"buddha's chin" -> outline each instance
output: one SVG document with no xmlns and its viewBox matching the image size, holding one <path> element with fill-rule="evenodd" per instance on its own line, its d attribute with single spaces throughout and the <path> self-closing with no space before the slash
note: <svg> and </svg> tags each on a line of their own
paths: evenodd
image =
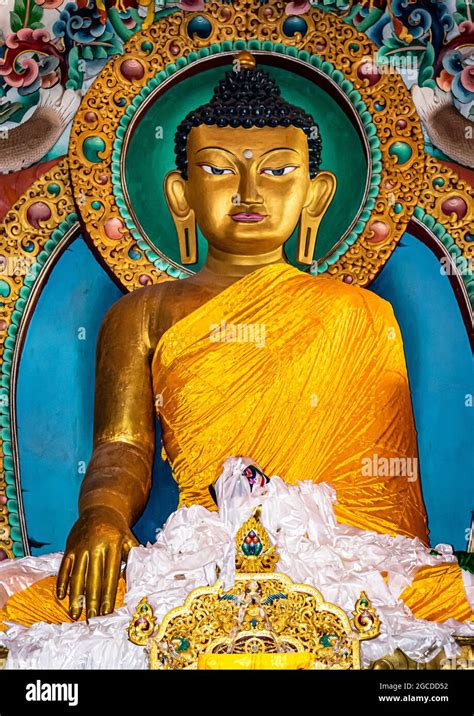
<svg viewBox="0 0 474 716">
<path fill-rule="evenodd" d="M 243 236 L 239 231 L 239 235 L 227 235 L 225 241 L 212 242 L 215 247 L 221 251 L 235 255 L 250 256 L 257 256 L 276 251 L 283 246 L 284 241 L 275 241 L 275 237 L 267 237 L 261 236 L 257 231 Z"/>
<path fill-rule="evenodd" d="M 211 242 L 219 249 L 233 253 L 239 253 L 251 255 L 257 255 L 270 252 L 276 250 L 285 244 L 285 238 L 280 238 L 281 230 L 272 227 L 265 221 L 245 222 L 234 222 L 233 220 L 231 225 L 226 227 L 225 239 L 221 238 Z"/>
</svg>

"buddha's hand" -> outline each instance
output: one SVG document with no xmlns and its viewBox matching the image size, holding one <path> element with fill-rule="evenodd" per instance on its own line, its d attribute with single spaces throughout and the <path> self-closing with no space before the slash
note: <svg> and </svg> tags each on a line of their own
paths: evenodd
<svg viewBox="0 0 474 716">
<path fill-rule="evenodd" d="M 56 592 L 59 599 L 63 599 L 69 590 L 69 611 L 71 618 L 78 619 L 85 601 L 87 618 L 109 614 L 114 610 L 116 595 L 120 574 L 121 560 L 126 561 L 131 548 L 139 544 L 130 529 L 125 517 L 115 509 L 103 506 L 90 507 L 84 511 L 71 529 L 57 579 Z"/>
</svg>

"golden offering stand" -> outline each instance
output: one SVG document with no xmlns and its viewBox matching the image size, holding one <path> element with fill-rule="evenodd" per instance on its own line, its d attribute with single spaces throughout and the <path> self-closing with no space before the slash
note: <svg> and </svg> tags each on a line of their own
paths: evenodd
<svg viewBox="0 0 474 716">
<path fill-rule="evenodd" d="M 287 575 L 273 571 L 279 557 L 260 521 L 260 507 L 239 529 L 236 538 L 236 574 L 234 586 L 227 590 L 219 580 L 214 585 L 196 588 L 188 596 L 182 606 L 170 610 L 157 629 L 152 609 L 145 596 L 139 603 L 128 630 L 130 641 L 147 649 L 151 669 L 247 669 L 258 668 L 281 669 L 360 669 L 360 641 L 377 637 L 380 631 L 380 621 L 366 594 L 362 592 L 355 606 L 351 621 L 341 608 L 324 600 L 320 592 L 309 585 L 294 583 Z"/>
</svg>

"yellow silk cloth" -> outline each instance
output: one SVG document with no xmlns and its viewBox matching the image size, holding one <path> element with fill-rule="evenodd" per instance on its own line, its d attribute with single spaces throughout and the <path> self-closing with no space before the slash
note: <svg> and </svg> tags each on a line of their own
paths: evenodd
<svg viewBox="0 0 474 716">
<path fill-rule="evenodd" d="M 68 596 L 63 600 L 58 599 L 55 592 L 56 576 L 49 576 L 39 580 L 28 587 L 10 596 L 5 605 L 0 611 L 0 631 L 4 631 L 8 628 L 4 622 L 13 622 L 27 627 L 39 621 L 55 624 L 74 621 L 68 613 L 69 601 Z M 125 582 L 122 576 L 119 581 L 115 605 L 116 609 L 122 606 L 125 592 Z M 83 610 L 80 617 L 77 621 L 85 621 L 85 610 Z"/>
<path fill-rule="evenodd" d="M 474 614 L 466 597 L 463 582 L 461 569 L 457 563 L 447 563 L 436 566 L 424 566 L 418 570 L 411 585 L 401 594 L 401 598 L 417 618 L 442 622 L 449 618 L 453 618 L 459 621 L 474 621 Z"/>
<path fill-rule="evenodd" d="M 154 394 L 161 394 L 159 412 L 163 444 L 180 491 L 180 505 L 201 504 L 210 509 L 216 509 L 209 488 L 219 475 L 227 456 L 251 456 L 269 475 L 276 474 L 291 484 L 303 479 L 330 483 L 336 488 L 338 501 L 336 512 L 339 521 L 376 532 L 417 536 L 427 544 L 427 527 L 419 480 L 391 474 L 387 464 L 391 458 L 393 471 L 399 458 L 417 459 L 416 437 L 408 381 L 400 332 L 390 304 L 366 290 L 351 287 L 329 277 L 313 277 L 285 264 L 274 264 L 245 276 L 166 331 L 158 344 L 152 364 Z M 216 340 L 216 325 L 226 329 L 229 340 Z"/>
<path fill-rule="evenodd" d="M 198 669 L 209 670 L 263 670 L 267 669 L 276 670 L 308 670 L 314 668 L 315 656 L 310 653 L 293 653 L 271 654 L 262 653 L 260 654 L 201 654 L 198 659 Z"/>
<path fill-rule="evenodd" d="M 304 480 L 331 483 L 337 491 L 336 515 L 339 521 L 366 530 L 417 537 L 428 545 L 427 525 L 418 472 L 406 467 L 417 463 L 416 435 L 401 334 L 390 304 L 366 290 L 346 285 L 327 276 L 312 277 L 288 265 L 276 264 L 255 271 L 235 283 L 168 329 L 159 341 L 152 363 L 153 391 L 161 396 L 159 412 L 164 450 L 180 490 L 180 506 L 197 504 L 216 509 L 209 488 L 221 472 L 226 457 L 245 456 L 254 458 L 268 475 L 276 474 L 289 483 Z M 462 620 L 473 619 L 458 564 L 443 564 L 418 572 L 411 587 L 402 594 L 415 615 L 440 622 L 450 617 Z M 430 602 L 431 594 L 445 595 Z"/>
</svg>

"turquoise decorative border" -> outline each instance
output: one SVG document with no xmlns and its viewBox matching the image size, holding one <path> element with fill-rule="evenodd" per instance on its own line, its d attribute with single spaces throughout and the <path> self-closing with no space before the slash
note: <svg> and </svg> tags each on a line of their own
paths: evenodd
<svg viewBox="0 0 474 716">
<path fill-rule="evenodd" d="M 185 278 L 188 274 L 172 265 L 157 254 L 143 238 L 128 210 L 123 191 L 121 172 L 121 156 L 124 138 L 131 120 L 145 99 L 165 80 L 183 67 L 207 56 L 246 49 L 266 51 L 286 55 L 310 64 L 325 74 L 339 86 L 353 106 L 362 121 L 369 147 L 371 163 L 371 176 L 366 201 L 353 228 L 349 234 L 334 250 L 327 260 L 318 265 L 318 273 L 323 273 L 345 253 L 358 239 L 371 215 L 379 189 L 382 169 L 380 143 L 372 116 L 360 94 L 342 72 L 316 54 L 312 55 L 305 50 L 298 50 L 294 47 L 268 41 L 261 42 L 257 40 L 238 40 L 212 44 L 209 48 L 205 47 L 196 52 L 191 52 L 185 57 L 178 58 L 176 62 L 167 65 L 150 80 L 135 97 L 127 108 L 118 125 L 113 146 L 111 167 L 114 196 L 121 215 L 139 248 L 156 268 L 174 278 Z"/>
<path fill-rule="evenodd" d="M 472 271 L 465 273 L 460 265 L 464 263 L 468 264 L 469 260 L 463 255 L 462 251 L 456 243 L 454 239 L 449 233 L 446 228 L 420 206 L 416 206 L 414 212 L 413 217 L 417 219 L 425 225 L 441 242 L 448 251 L 451 256 L 465 287 L 472 307 L 474 308 L 474 275 Z"/>
<path fill-rule="evenodd" d="M 41 273 L 42 268 L 54 249 L 78 221 L 78 216 L 72 212 L 67 217 L 53 232 L 37 256 L 33 265 L 24 277 L 17 301 L 11 315 L 10 322 L 4 344 L 4 350 L 2 364 L 0 370 L 0 421 L 4 466 L 4 476 L 6 487 L 8 518 L 12 543 L 12 550 L 15 557 L 22 557 L 26 555 L 22 537 L 19 509 L 18 491 L 20 487 L 15 478 L 14 462 L 12 447 L 10 408 L 12 363 L 16 347 L 17 335 L 31 291 Z"/>
</svg>

